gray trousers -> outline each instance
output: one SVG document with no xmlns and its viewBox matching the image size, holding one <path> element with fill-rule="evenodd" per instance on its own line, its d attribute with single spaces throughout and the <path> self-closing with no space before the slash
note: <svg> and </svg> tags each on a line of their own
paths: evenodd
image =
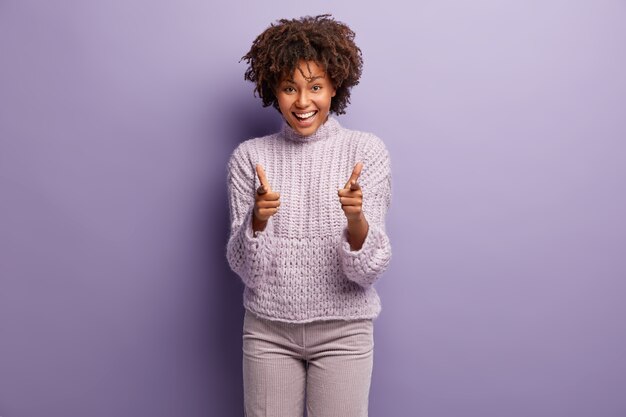
<svg viewBox="0 0 626 417">
<path fill-rule="evenodd" d="M 373 362 L 373 321 L 369 319 L 348 321 L 340 320 L 318 321 L 300 324 L 287 323 L 263 319 L 246 310 L 243 329 L 243 372 L 245 417 L 302 417 L 306 401 L 307 417 L 368 417 L 368 401 Z"/>
</svg>

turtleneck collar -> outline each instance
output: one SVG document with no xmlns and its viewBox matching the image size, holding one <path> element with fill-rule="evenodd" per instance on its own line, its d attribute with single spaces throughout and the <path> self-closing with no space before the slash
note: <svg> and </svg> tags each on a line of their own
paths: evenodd
<svg viewBox="0 0 626 417">
<path fill-rule="evenodd" d="M 307 143 L 327 139 L 338 134 L 341 128 L 341 126 L 335 118 L 329 115 L 327 120 L 312 134 L 307 136 L 304 136 L 296 132 L 287 122 L 283 120 L 283 124 L 281 132 L 283 137 L 294 142 Z"/>
</svg>

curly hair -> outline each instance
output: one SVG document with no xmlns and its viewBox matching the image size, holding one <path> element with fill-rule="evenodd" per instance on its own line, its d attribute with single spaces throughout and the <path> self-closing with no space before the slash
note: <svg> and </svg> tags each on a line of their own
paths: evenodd
<svg viewBox="0 0 626 417">
<path fill-rule="evenodd" d="M 263 103 L 263 107 L 272 106 L 279 110 L 278 100 L 275 95 L 275 89 L 284 77 L 293 75 L 300 60 L 313 61 L 322 67 L 336 89 L 336 93 L 331 102 L 330 111 L 342 115 L 350 101 L 350 89 L 359 83 L 362 71 L 363 63 L 361 51 L 354 42 L 355 33 L 344 23 L 335 20 L 329 13 L 313 17 L 307 16 L 297 19 L 281 19 L 269 27 L 255 39 L 250 50 L 241 58 L 249 63 L 243 79 L 256 83 L 254 93 L 258 93 Z"/>
</svg>

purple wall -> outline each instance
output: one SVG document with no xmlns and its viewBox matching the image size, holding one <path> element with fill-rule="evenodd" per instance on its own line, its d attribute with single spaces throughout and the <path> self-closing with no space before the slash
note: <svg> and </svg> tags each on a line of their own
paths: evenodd
<svg viewBox="0 0 626 417">
<path fill-rule="evenodd" d="M 375 132 L 386 141 L 392 156 L 394 194 L 388 224 L 394 250 L 393 264 L 378 285 L 384 309 L 376 324 L 376 354 L 370 416 L 479 417 L 617 417 L 626 415 L 626 219 L 626 4 L 622 1 L 387 1 L 371 6 L 360 1 L 320 2 L 309 8 L 301 2 L 236 2 L 123 0 L 111 2 L 3 0 L 0 9 L 0 417 L 241 416 L 241 285 L 225 262 L 228 216 L 225 179 L 227 157 L 240 141 L 276 130 L 280 122 L 277 111 L 262 108 L 243 78 L 244 64 L 238 62 L 256 35 L 275 19 L 330 11 L 354 28 L 366 62 L 364 78 L 354 91 L 348 114 L 339 119 L 345 126 Z"/>
</svg>

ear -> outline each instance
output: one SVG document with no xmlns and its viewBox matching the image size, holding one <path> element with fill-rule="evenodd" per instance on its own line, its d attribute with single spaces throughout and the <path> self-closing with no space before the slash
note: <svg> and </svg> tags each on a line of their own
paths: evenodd
<svg viewBox="0 0 626 417">
<path fill-rule="evenodd" d="M 332 92 L 331 97 L 335 97 L 336 93 L 336 89 L 334 86 Z"/>
</svg>

